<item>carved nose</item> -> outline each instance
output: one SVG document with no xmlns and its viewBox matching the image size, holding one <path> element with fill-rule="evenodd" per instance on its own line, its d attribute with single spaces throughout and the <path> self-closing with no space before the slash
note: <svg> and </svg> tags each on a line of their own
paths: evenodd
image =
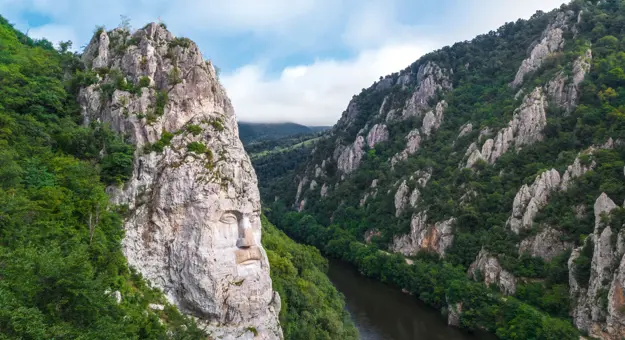
<svg viewBox="0 0 625 340">
<path fill-rule="evenodd" d="M 240 221 L 239 232 L 239 237 L 237 241 L 237 247 L 242 248 L 248 248 L 256 245 L 254 237 L 249 218 L 245 217 Z"/>
</svg>

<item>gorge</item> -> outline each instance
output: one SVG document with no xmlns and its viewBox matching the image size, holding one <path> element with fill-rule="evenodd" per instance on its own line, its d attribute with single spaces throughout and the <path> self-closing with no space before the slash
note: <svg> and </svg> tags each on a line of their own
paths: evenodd
<svg viewBox="0 0 625 340">
<path fill-rule="evenodd" d="M 625 4 L 622 0 L 575 0 L 549 12 L 538 12 L 529 19 L 508 23 L 496 30 L 428 53 L 401 71 L 381 77 L 350 100 L 334 127 L 268 140 L 275 125 L 248 133 L 258 143 L 242 146 L 234 108 L 213 66 L 191 39 L 174 36 L 163 22 L 152 22 L 135 31 L 123 24 L 110 30 L 98 26 L 85 50 L 74 53 L 67 41 L 56 48 L 48 41 L 29 38 L 0 17 L 0 339 L 383 339 L 439 338 L 462 339 L 621 339 L 625 334 L 625 152 Z"/>
</svg>

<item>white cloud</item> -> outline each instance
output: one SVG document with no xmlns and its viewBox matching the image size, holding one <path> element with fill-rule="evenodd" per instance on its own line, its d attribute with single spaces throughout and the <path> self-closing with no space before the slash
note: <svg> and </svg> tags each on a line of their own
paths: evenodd
<svg viewBox="0 0 625 340">
<path fill-rule="evenodd" d="M 120 14 L 127 15 L 137 27 L 161 17 L 175 34 L 190 37 L 210 56 L 216 50 L 229 51 L 228 39 L 244 38 L 250 40 L 232 41 L 249 61 L 237 70 L 224 73 L 222 77 L 240 118 L 254 120 L 289 120 L 310 124 L 333 124 L 347 105 L 349 99 L 383 75 L 403 69 L 423 54 L 444 45 L 471 38 L 520 17 L 529 18 L 538 8 L 545 11 L 559 6 L 563 0 L 440 0 L 435 2 L 424 0 L 208 0 L 118 0 L 98 1 L 64 0 L 0 0 L 0 11 L 11 20 L 17 21 L 19 30 L 29 29 L 32 37 L 45 37 L 54 42 L 71 39 L 76 49 L 87 43 L 96 25 L 116 26 L 120 21 Z M 345 59 L 323 59 L 308 63 L 295 63 L 277 74 L 267 71 L 276 65 L 275 60 L 284 60 L 295 55 L 315 56 L 322 52 L 327 53 L 337 50 L 352 57 Z M 20 21 L 24 12 L 39 12 L 49 17 L 52 22 L 40 27 L 29 27 Z M 219 55 L 222 61 L 232 55 L 227 52 Z"/>
<path fill-rule="evenodd" d="M 333 125 L 338 119 L 353 95 L 359 93 L 361 89 L 369 86 L 381 76 L 396 72 L 406 67 L 425 53 L 460 40 L 470 39 L 476 35 L 497 28 L 506 22 L 515 21 L 519 18 L 528 18 L 538 10 L 548 11 L 562 4 L 562 0 L 519 0 L 509 1 L 487 0 L 466 1 L 449 10 L 440 18 L 438 26 L 430 26 L 428 31 L 430 39 L 423 39 L 425 32 L 423 28 L 405 25 L 396 20 L 398 6 L 392 1 L 373 0 L 356 7 L 348 18 L 342 36 L 345 44 L 356 49 L 363 49 L 356 58 L 345 60 L 322 60 L 306 65 L 298 65 L 285 68 L 278 77 L 273 77 L 259 64 L 250 64 L 222 77 L 240 120 L 249 121 L 291 121 L 311 125 Z"/>
<path fill-rule="evenodd" d="M 273 79 L 268 76 L 265 70 L 257 66 L 249 65 L 242 68 L 233 73 L 222 76 L 222 80 L 234 105 L 239 120 L 250 121 L 269 121 L 273 122 L 290 121 L 311 125 L 333 125 L 353 95 L 359 93 L 363 87 L 367 87 L 382 75 L 393 73 L 403 68 L 432 48 L 426 42 L 419 44 L 408 44 L 387 46 L 376 50 L 362 51 L 356 58 L 342 61 L 330 60 L 318 60 L 311 64 L 285 68 L 278 78 Z"/>
</svg>

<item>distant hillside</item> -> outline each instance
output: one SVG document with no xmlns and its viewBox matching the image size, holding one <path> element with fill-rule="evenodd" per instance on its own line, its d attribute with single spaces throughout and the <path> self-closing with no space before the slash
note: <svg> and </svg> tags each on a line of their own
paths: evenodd
<svg viewBox="0 0 625 340">
<path fill-rule="evenodd" d="M 240 140 L 245 144 L 260 140 L 264 140 L 277 139 L 282 137 L 303 134 L 308 134 L 329 129 L 329 127 L 323 126 L 318 126 L 310 127 L 294 123 L 262 123 L 238 122 L 239 130 Z"/>
</svg>

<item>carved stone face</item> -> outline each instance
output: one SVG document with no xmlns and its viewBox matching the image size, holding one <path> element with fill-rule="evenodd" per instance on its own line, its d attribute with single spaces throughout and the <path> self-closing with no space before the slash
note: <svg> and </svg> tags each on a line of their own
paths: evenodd
<svg viewBox="0 0 625 340">
<path fill-rule="evenodd" d="M 253 319 L 258 315 L 265 313 L 273 297 L 267 255 L 261 244 L 260 200 L 255 181 L 249 180 L 246 171 L 232 175 L 233 181 L 226 189 L 212 183 L 206 184 L 191 201 L 195 202 L 185 208 L 185 221 L 174 243 L 174 248 L 187 252 L 182 259 L 179 251 L 170 252 L 171 256 L 177 257 L 175 266 L 181 275 L 177 296 L 180 302 L 195 314 L 206 319 L 229 323 Z"/>
</svg>

